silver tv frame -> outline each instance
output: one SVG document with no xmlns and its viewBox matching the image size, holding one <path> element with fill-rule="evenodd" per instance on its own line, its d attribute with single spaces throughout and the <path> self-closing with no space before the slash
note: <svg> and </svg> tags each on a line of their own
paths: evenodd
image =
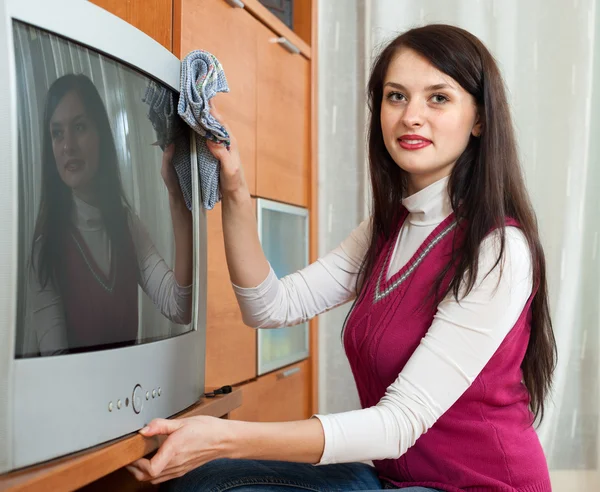
<svg viewBox="0 0 600 492">
<path fill-rule="evenodd" d="M 263 210 L 269 210 L 299 216 L 305 218 L 305 224 L 303 241 L 306 253 L 304 260 L 305 265 L 309 265 L 309 212 L 306 208 L 282 203 L 262 198 L 256 199 L 257 215 L 257 223 L 260 242 L 263 243 Z M 267 363 L 262 360 L 262 356 L 264 351 L 262 336 L 263 332 L 268 330 L 258 330 L 257 337 L 257 371 L 258 375 L 262 375 L 300 361 L 305 359 L 309 356 L 310 346 L 309 342 L 310 334 L 310 327 L 309 322 L 305 322 L 304 325 L 306 346 L 308 350 L 292 353 L 275 361 Z"/>
<path fill-rule="evenodd" d="M 18 256 L 25 253 L 18 251 L 17 99 L 12 22 L 17 20 L 54 33 L 118 60 L 174 89 L 179 92 L 180 61 L 164 47 L 131 25 L 91 3 L 83 0 L 0 0 L 0 160 L 0 367 L 0 473 L 38 463 L 105 442 L 136 431 L 156 417 L 169 417 L 195 403 L 204 391 L 205 334 L 206 320 L 206 216 L 198 201 L 198 172 L 193 172 L 194 202 L 193 206 L 195 251 L 192 331 L 169 339 L 118 349 L 61 356 L 15 359 Z M 143 407 L 139 414 L 133 410 L 133 390 L 139 386 L 136 396 L 141 395 Z M 194 139 L 190 139 L 191 151 L 195 153 Z"/>
</svg>

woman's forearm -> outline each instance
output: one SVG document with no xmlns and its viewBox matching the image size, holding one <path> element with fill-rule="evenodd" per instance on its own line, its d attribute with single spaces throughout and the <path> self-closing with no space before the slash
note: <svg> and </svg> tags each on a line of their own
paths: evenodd
<svg viewBox="0 0 600 492">
<path fill-rule="evenodd" d="M 226 450 L 227 457 L 239 459 L 256 459 L 289 461 L 315 464 L 319 462 L 323 453 L 325 441 L 322 425 L 316 417 L 308 420 L 290 422 L 272 423 L 263 423 L 236 421 L 228 421 L 229 428 L 224 445 Z"/>
<path fill-rule="evenodd" d="M 188 286 L 192 284 L 193 270 L 193 220 L 191 212 L 188 210 L 181 195 L 177 195 L 169 194 L 170 208 L 174 234 L 175 244 L 175 265 L 173 270 L 177 283 L 181 286 Z"/>
<path fill-rule="evenodd" d="M 222 212 L 222 219 L 226 257 L 231 280 L 236 285 L 242 287 L 254 287 L 260 284 L 267 276 L 270 268 L 261 246 L 258 235 L 257 224 L 250 195 L 246 187 L 237 191 L 223 195 Z"/>
</svg>

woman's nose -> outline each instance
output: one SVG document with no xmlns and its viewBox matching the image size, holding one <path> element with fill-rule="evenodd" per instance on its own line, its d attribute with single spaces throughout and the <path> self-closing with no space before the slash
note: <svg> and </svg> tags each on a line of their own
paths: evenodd
<svg viewBox="0 0 600 492">
<path fill-rule="evenodd" d="M 66 155 L 70 155 L 76 150 L 77 146 L 76 140 L 74 137 L 73 133 L 70 131 L 66 131 L 65 134 L 63 142 L 63 150 Z"/>
<path fill-rule="evenodd" d="M 404 125 L 408 128 L 412 128 L 419 127 L 423 125 L 423 109 L 421 104 L 417 100 L 409 101 L 405 108 L 404 112 L 402 116 L 402 121 Z"/>
</svg>

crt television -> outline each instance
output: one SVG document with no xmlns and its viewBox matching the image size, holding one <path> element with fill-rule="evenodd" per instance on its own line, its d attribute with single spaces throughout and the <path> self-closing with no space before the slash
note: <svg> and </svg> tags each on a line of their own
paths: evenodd
<svg viewBox="0 0 600 492">
<path fill-rule="evenodd" d="M 179 91 L 180 61 L 165 48 L 134 27 L 89 2 L 81 0 L 0 0 L 0 295 L 0 474 L 75 452 L 138 430 L 153 418 L 171 416 L 196 402 L 204 391 L 204 365 L 206 298 L 206 218 L 198 197 L 198 172 L 191 168 L 192 202 L 179 217 L 187 218 L 183 229 L 172 220 L 169 195 L 160 170 L 169 141 L 177 140 L 176 154 L 195 160 L 194 141 L 176 113 Z M 184 230 L 191 254 L 176 256 L 176 230 Z M 188 268 L 189 285 L 179 285 L 173 270 L 176 260 Z"/>
</svg>

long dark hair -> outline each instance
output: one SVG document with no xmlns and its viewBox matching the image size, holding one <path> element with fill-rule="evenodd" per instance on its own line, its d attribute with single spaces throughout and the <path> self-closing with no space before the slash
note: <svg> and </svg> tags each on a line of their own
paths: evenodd
<svg viewBox="0 0 600 492">
<path fill-rule="evenodd" d="M 472 291 L 477 275 L 480 244 L 490 230 L 497 228 L 500 238 L 500 247 L 496 265 L 502 261 L 505 244 L 505 222 L 508 216 L 517 220 L 528 242 L 532 258 L 534 283 L 537 288 L 532 303 L 532 319 L 530 339 L 522 365 L 523 378 L 530 395 L 530 407 L 540 422 L 544 413 L 544 401 L 550 389 L 557 358 L 556 347 L 549 310 L 544 251 L 540 243 L 536 218 L 526 190 L 518 158 L 512 123 L 502 78 L 493 57 L 479 39 L 463 29 L 447 25 L 429 25 L 410 30 L 394 39 L 379 55 L 375 61 L 368 85 L 369 108 L 371 112 L 368 139 L 370 174 L 372 186 L 372 235 L 357 283 L 357 295 L 361 292 L 373 271 L 381 241 L 390 239 L 398 225 L 403 198 L 407 190 L 407 175 L 392 158 L 385 147 L 380 119 L 384 84 L 388 67 L 400 48 L 411 49 L 427 59 L 432 65 L 458 82 L 476 101 L 483 130 L 479 138 L 472 137 L 452 170 L 448 186 L 452 206 L 457 218 L 466 229 L 464 242 L 455 242 L 453 258 L 442 275 L 455 267 L 448 289 L 437 298 L 451 294 L 458 300 L 460 287 L 465 287 L 464 295 Z"/>
<path fill-rule="evenodd" d="M 57 79 L 50 87 L 46 98 L 42 130 L 43 140 L 42 157 L 42 185 L 40 207 L 36 224 L 32 252 L 32 263 L 42 288 L 50 282 L 57 288 L 62 284 L 61 277 L 64 271 L 64 242 L 70 233 L 72 225 L 73 198 L 71 189 L 63 182 L 59 174 L 54 156 L 50 131 L 50 121 L 55 110 L 63 98 L 72 91 L 79 95 L 88 117 L 93 121 L 99 137 L 99 166 L 92 182 L 92 188 L 95 194 L 96 204 L 101 213 L 101 217 L 114 251 L 126 251 L 129 234 L 127 218 L 129 208 L 125 199 L 121 184 L 116 148 L 106 110 L 101 98 L 94 84 L 87 76 L 80 74 L 68 74 Z M 39 254 L 33 255 L 39 249 Z"/>
</svg>

